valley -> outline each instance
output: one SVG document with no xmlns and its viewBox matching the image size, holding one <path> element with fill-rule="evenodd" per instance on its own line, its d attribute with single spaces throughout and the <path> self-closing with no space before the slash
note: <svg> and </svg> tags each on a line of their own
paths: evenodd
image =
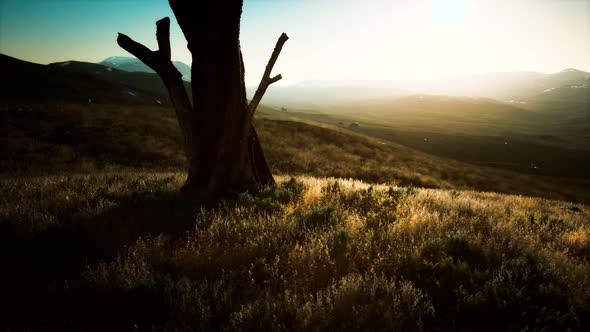
<svg viewBox="0 0 590 332">
<path fill-rule="evenodd" d="M 559 110 L 554 106 L 524 108 L 486 98 L 417 95 L 359 100 L 345 104 L 306 109 L 268 105 L 261 107 L 256 116 L 262 143 L 273 172 L 281 174 L 307 174 L 360 179 L 366 181 L 435 188 L 472 189 L 548 197 L 580 202 L 590 202 L 590 172 L 583 166 L 590 162 L 589 137 L 584 135 L 585 122 L 579 120 L 588 116 L 587 99 L 571 98 L 559 93 L 572 107 Z M 2 125 L 3 156 L 0 170 L 4 176 L 64 172 L 112 171 L 123 169 L 179 170 L 184 163 L 177 124 L 161 82 L 154 74 L 121 71 L 100 65 L 72 61 L 43 67 L 3 56 L 1 63 L 5 73 L 16 82 L 3 92 Z M 35 89 L 21 76 L 24 71 L 34 83 Z M 556 112 L 560 112 L 560 122 L 553 121 Z M 542 96 L 554 100 L 557 96 Z"/>
</svg>

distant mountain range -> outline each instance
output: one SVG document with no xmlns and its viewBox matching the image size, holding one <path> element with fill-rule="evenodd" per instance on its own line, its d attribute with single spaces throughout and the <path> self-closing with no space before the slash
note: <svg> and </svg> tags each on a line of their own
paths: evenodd
<svg viewBox="0 0 590 332">
<path fill-rule="evenodd" d="M 133 57 L 111 56 L 100 62 L 99 64 L 116 69 L 131 72 L 140 72 L 155 73 L 154 71 L 138 59 Z M 184 80 L 190 81 L 191 77 L 191 67 L 183 62 L 177 61 L 172 62 L 182 75 Z"/>
<path fill-rule="evenodd" d="M 590 73 L 575 69 L 570 68 L 559 72 L 550 74 L 533 72 L 519 72 L 491 73 L 434 82 L 428 86 L 422 87 L 426 93 L 436 93 L 441 94 L 486 97 L 506 101 L 526 101 L 530 98 L 538 95 L 553 89 L 561 88 L 565 86 L 581 86 L 590 87 L 589 84 Z"/>
<path fill-rule="evenodd" d="M 559 72 L 551 74 L 532 72 L 519 72 L 491 73 L 441 80 L 424 81 L 380 80 L 348 80 L 344 81 L 332 80 L 324 80 L 306 81 L 290 86 L 279 86 L 270 88 L 265 96 L 266 101 L 275 104 L 281 104 L 304 107 L 325 106 L 337 106 L 364 99 L 373 99 L 377 97 L 386 97 L 421 94 L 459 96 L 491 98 L 505 102 L 524 104 L 531 102 L 540 95 L 549 93 L 553 95 L 564 93 L 569 89 L 576 89 L 575 94 L 590 94 L 590 73 L 575 69 L 566 69 Z"/>
<path fill-rule="evenodd" d="M 388 103 L 398 97 L 432 94 L 491 98 L 523 108 L 559 113 L 573 111 L 577 114 L 583 114 L 585 120 L 590 112 L 590 73 L 574 69 L 568 69 L 552 74 L 526 72 L 486 74 L 451 80 L 427 82 L 407 81 L 307 81 L 291 86 L 271 86 L 262 100 L 266 105 L 327 108 L 354 106 L 358 102 L 375 101 Z M 138 65 L 139 60 L 122 57 L 109 57 L 99 64 L 73 61 L 67 61 L 45 65 L 35 64 L 0 54 L 0 67 L 3 87 L 0 92 L 3 101 L 33 101 L 51 100 L 88 101 L 110 103 L 126 102 L 137 103 L 168 103 L 168 94 L 160 78 L 145 66 Z M 184 72 L 190 74 L 190 66 L 176 63 Z M 253 95 L 255 87 L 248 87 L 248 97 Z M 184 82 L 190 95 L 190 82 Z"/>
<path fill-rule="evenodd" d="M 583 96 L 590 91 L 590 73 L 573 68 L 569 68 L 559 72 L 550 74 L 537 72 L 508 72 L 490 73 L 460 77 L 450 79 L 425 81 L 411 80 L 320 80 L 304 81 L 294 85 L 284 86 L 272 86 L 265 95 L 265 101 L 270 104 L 306 107 L 319 107 L 329 105 L 347 104 L 351 101 L 371 99 L 378 97 L 385 97 L 421 94 L 479 97 L 489 98 L 511 103 L 524 104 L 540 99 L 547 100 L 549 96 L 560 98 L 559 94 L 578 95 Z M 112 56 L 98 63 L 112 68 L 132 72 L 141 72 L 154 73 L 151 69 L 135 58 L 129 57 Z M 175 65 L 183 75 L 183 79 L 190 81 L 191 70 L 189 65 L 175 60 Z M 248 86 L 247 90 L 249 97 L 254 94 L 256 86 Z M 579 89 L 568 93 L 567 89 Z M 548 94 L 541 98 L 537 97 L 543 94 Z"/>
</svg>

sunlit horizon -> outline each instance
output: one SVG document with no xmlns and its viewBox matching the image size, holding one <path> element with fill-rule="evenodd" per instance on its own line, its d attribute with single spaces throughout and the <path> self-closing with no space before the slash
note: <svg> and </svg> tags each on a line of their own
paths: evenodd
<svg viewBox="0 0 590 332">
<path fill-rule="evenodd" d="M 303 81 L 326 80 L 367 81 L 436 80 L 495 72 L 511 72 L 520 71 L 554 73 L 570 67 L 590 72 L 590 0 L 542 0 L 498 1 L 478 0 L 373 1 L 369 4 L 353 0 L 337 1 L 265 1 L 245 0 L 242 18 L 241 41 L 246 67 L 246 84 L 252 85 L 258 82 L 276 40 L 282 31 L 291 36 L 275 68 L 285 78 L 280 84 L 289 85 Z M 5 0 L 0 6 L 0 52 L 25 60 L 44 64 L 69 60 L 98 62 L 110 56 L 130 56 L 115 43 L 116 32 L 122 32 L 151 48 L 155 48 L 155 20 L 165 16 L 174 17 L 166 1 L 76 1 L 40 0 L 24 3 L 12 0 Z M 191 65 L 191 58 L 180 30 L 174 21 L 171 32 L 173 58 Z"/>
</svg>

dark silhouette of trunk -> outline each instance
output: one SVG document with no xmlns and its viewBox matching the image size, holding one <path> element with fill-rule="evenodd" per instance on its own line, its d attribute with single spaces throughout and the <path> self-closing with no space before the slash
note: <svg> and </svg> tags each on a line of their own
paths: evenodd
<svg viewBox="0 0 590 332">
<path fill-rule="evenodd" d="M 185 36 L 192 56 L 192 105 L 182 83 L 181 75 L 170 60 L 169 29 L 170 21 L 167 17 L 156 22 L 159 51 L 152 51 L 121 33 L 117 40 L 120 46 L 134 55 L 158 73 L 167 88 L 181 128 L 188 164 L 188 178 L 181 191 L 200 198 L 211 199 L 248 190 L 255 190 L 261 186 L 274 184 L 274 180 L 266 161 L 255 129 L 252 125 L 252 118 L 257 106 L 269 85 L 281 79 L 280 74 L 270 79 L 270 74 L 283 45 L 289 37 L 282 33 L 278 41 L 257 91 L 249 105 L 246 99 L 244 68 L 239 38 L 242 0 L 222 0 L 208 3 L 198 10 L 194 10 L 195 3 L 182 0 L 169 0 L 170 5 Z"/>
</svg>

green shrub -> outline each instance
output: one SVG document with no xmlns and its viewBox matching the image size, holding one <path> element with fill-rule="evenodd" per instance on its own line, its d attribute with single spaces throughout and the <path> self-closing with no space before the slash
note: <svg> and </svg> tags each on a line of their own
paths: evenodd
<svg viewBox="0 0 590 332">
<path fill-rule="evenodd" d="M 265 187 L 261 190 L 253 194 L 247 193 L 240 194 L 238 198 L 238 202 L 243 205 L 249 206 L 253 206 L 263 211 L 270 212 L 280 212 L 284 210 L 288 204 L 293 203 L 300 199 L 304 188 L 303 183 L 291 177 L 288 181 L 280 183 L 274 186 Z"/>
<path fill-rule="evenodd" d="M 309 228 L 328 227 L 336 225 L 342 218 L 343 216 L 341 212 L 332 206 L 324 206 L 320 207 L 315 207 L 311 209 L 308 213 L 300 217 L 300 224 L 305 228 Z"/>
</svg>

